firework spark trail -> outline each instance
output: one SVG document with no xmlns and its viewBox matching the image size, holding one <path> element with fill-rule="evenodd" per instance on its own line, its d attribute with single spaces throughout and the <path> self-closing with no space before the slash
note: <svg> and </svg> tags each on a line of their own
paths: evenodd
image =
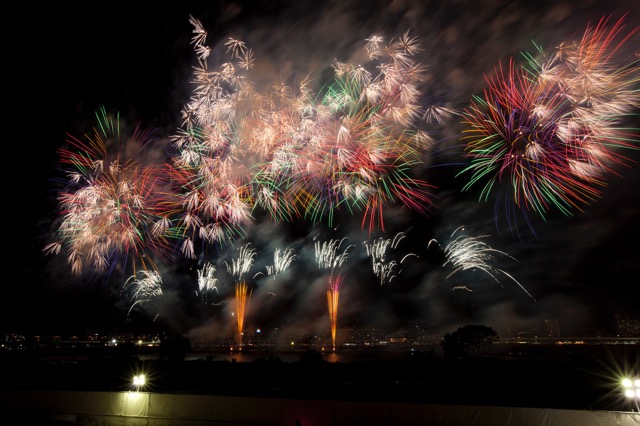
<svg viewBox="0 0 640 426">
<path fill-rule="evenodd" d="M 410 58 L 419 49 L 416 39 L 406 34 L 383 47 L 379 37 L 370 40 L 365 47 L 372 61 L 366 66 L 334 62 L 335 82 L 323 89 L 324 95 L 303 109 L 312 113 L 306 121 L 305 136 L 309 141 L 304 148 L 304 168 L 294 171 L 291 189 L 295 197 L 292 204 L 301 204 L 305 216 L 316 222 L 326 217 L 330 226 L 335 214 L 344 208 L 347 212 L 363 211 L 362 227 L 368 222 L 370 232 L 377 223 L 384 231 L 383 208 L 399 200 L 407 206 L 424 212 L 431 202 L 427 190 L 429 184 L 409 177 L 412 166 L 419 163 L 417 147 L 421 147 L 426 133 L 411 128 L 419 114 L 417 86 L 424 70 Z"/>
<path fill-rule="evenodd" d="M 215 291 L 216 295 L 220 294 L 219 293 L 218 285 L 219 281 L 215 276 L 217 270 L 214 265 L 207 261 L 198 271 L 198 279 L 197 277 L 199 293 L 204 301 L 206 301 L 211 293 Z M 213 305 L 220 305 L 225 301 L 217 303 L 210 303 Z"/>
<path fill-rule="evenodd" d="M 114 269 L 117 259 L 130 257 L 135 271 L 139 261 L 144 269 L 154 265 L 151 253 L 166 258 L 170 251 L 168 242 L 170 222 L 164 211 L 165 199 L 161 174 L 155 165 L 146 166 L 127 156 L 133 156 L 129 151 L 133 148 L 139 157 L 143 147 L 151 141 L 150 133 L 137 130 L 130 136 L 121 134 L 119 117 L 110 116 L 103 108 L 97 113 L 98 127 L 93 129 L 93 135 L 86 135 L 86 143 L 72 137 L 67 141 L 77 150 L 60 150 L 61 162 L 72 166 L 67 172 L 67 186 L 58 196 L 62 219 L 57 231 L 58 240 L 46 246 L 43 251 L 50 254 L 59 254 L 64 249 L 73 274 L 79 275 L 90 270 L 97 274 Z"/>
<path fill-rule="evenodd" d="M 177 226 L 185 240 L 181 251 L 187 258 L 195 258 L 195 241 L 200 240 L 210 243 L 222 244 L 232 242 L 238 237 L 244 235 L 244 228 L 253 222 L 251 196 L 248 173 L 242 173 L 243 167 L 239 160 L 243 152 L 234 140 L 237 136 L 234 132 L 235 115 L 238 110 L 242 110 L 252 96 L 251 84 L 238 70 L 251 68 L 251 52 L 245 48 L 242 42 L 230 39 L 227 45 L 233 62 L 225 62 L 218 70 L 210 71 L 206 61 L 211 50 L 205 45 L 207 34 L 198 19 L 190 17 L 190 21 L 194 28 L 192 40 L 198 59 L 198 65 L 195 69 L 194 78 L 195 89 L 191 100 L 183 109 L 183 128 L 171 139 L 179 153 L 169 167 L 169 174 L 173 176 L 179 189 L 179 196 L 172 209 L 180 212 Z"/>
<path fill-rule="evenodd" d="M 274 253 L 274 265 L 267 265 L 267 275 L 271 276 L 275 279 L 277 275 L 289 268 L 291 264 L 296 258 L 294 249 L 290 248 L 286 250 L 276 249 Z"/>
<path fill-rule="evenodd" d="M 544 216 L 552 204 L 567 215 L 582 204 L 599 197 L 599 193 L 572 175 L 566 156 L 566 144 L 555 136 L 555 121 L 541 122 L 534 113 L 537 99 L 547 96 L 540 92 L 540 87 L 534 84 L 511 62 L 507 72 L 499 68 L 498 78 L 490 79 L 490 91 L 485 91 L 485 99 L 477 98 L 472 104 L 473 117 L 466 122 L 474 127 L 464 136 L 473 140 L 468 144 L 469 155 L 473 157 L 471 165 L 462 172 L 473 170 L 473 176 L 470 182 L 465 186 L 465 190 L 478 181 L 487 177 L 491 180 L 483 189 L 481 197 L 486 199 L 492 189 L 504 180 L 512 185 L 511 199 L 525 210 L 533 210 Z M 562 115 L 561 107 L 553 104 L 554 115 Z M 554 100 L 560 105 L 564 105 L 556 96 Z M 482 112 L 486 107 L 488 114 Z"/>
<path fill-rule="evenodd" d="M 128 317 L 135 305 L 144 303 L 148 303 L 162 296 L 162 279 L 159 273 L 153 270 L 140 270 L 137 275 L 133 275 L 124 283 L 123 291 L 130 286 L 137 286 L 137 289 L 130 300 L 134 300 L 127 314 Z M 137 277 L 141 275 L 141 279 Z"/>
<path fill-rule="evenodd" d="M 333 350 L 335 351 L 336 345 L 337 322 L 338 312 L 338 304 L 340 288 L 343 282 L 342 275 L 333 275 L 348 259 L 348 250 L 354 245 L 350 245 L 340 252 L 342 244 L 346 239 L 346 237 L 339 240 L 333 239 L 324 242 L 316 241 L 315 246 L 316 261 L 320 270 L 330 270 L 330 275 L 328 281 L 327 297 Z"/>
<path fill-rule="evenodd" d="M 637 130 L 618 127 L 623 118 L 629 116 L 640 104 L 640 92 L 637 87 L 640 76 L 638 49 L 625 58 L 618 54 L 626 43 L 633 43 L 633 37 L 640 33 L 640 27 L 636 27 L 624 34 L 624 17 L 611 24 L 611 17 L 603 17 L 596 26 L 589 25 L 579 43 L 563 43 L 548 57 L 540 48 L 540 54 L 545 61 L 540 65 L 537 59 L 529 54 L 530 73 L 538 85 L 550 90 L 561 87 L 562 91 L 558 93 L 573 108 L 559 119 L 557 126 L 558 137 L 566 143 L 568 160 L 573 173 L 579 177 L 586 179 L 616 172 L 613 165 L 629 163 L 627 159 L 618 152 L 622 149 L 637 149 L 638 135 Z"/>
<path fill-rule="evenodd" d="M 213 290 L 218 291 L 217 285 L 218 279 L 214 277 L 216 270 L 215 266 L 208 262 L 204 264 L 202 268 L 198 270 L 198 285 L 200 292 L 207 292 Z"/>
<path fill-rule="evenodd" d="M 395 271 L 407 257 L 418 256 L 412 253 L 404 255 L 400 262 L 388 259 L 392 250 L 396 250 L 400 241 L 406 237 L 406 233 L 399 232 L 391 239 L 382 237 L 374 239 L 372 243 L 364 243 L 368 256 L 371 257 L 373 272 L 380 280 L 381 286 L 389 282 L 399 274 L 402 270 Z"/>
<path fill-rule="evenodd" d="M 348 250 L 355 245 L 350 245 L 344 249 L 341 253 L 338 253 L 342 245 L 347 239 L 347 236 L 339 240 L 333 239 L 323 242 L 317 241 L 315 243 L 315 256 L 317 264 L 320 269 L 330 270 L 332 273 L 346 262 L 348 258 Z"/>
<path fill-rule="evenodd" d="M 505 195 L 505 206 L 514 205 L 526 216 L 530 210 L 544 218 L 554 207 L 566 216 L 601 197 L 600 188 L 606 186 L 606 174 L 615 173 L 614 165 L 625 165 L 628 161 L 619 151 L 638 148 L 638 130 L 619 127 L 625 118 L 640 105 L 640 91 L 636 88 L 640 77 L 640 64 L 637 47 L 627 58 L 623 57 L 623 47 L 640 33 L 640 26 L 624 34 L 624 17 L 610 25 L 610 18 L 603 18 L 595 27 L 589 26 L 579 42 L 562 42 L 553 53 L 548 54 L 538 47 L 538 54 L 524 54 L 528 64 L 519 68 L 511 58 L 507 71 L 500 65 L 493 76 L 487 78 L 488 87 L 482 96 L 475 96 L 464 113 L 466 152 L 472 163 L 458 174 L 471 173 L 471 177 L 464 190 L 482 181 L 486 181 L 479 198 L 486 201 L 492 191 L 497 190 Z"/>
<path fill-rule="evenodd" d="M 236 258 L 231 261 L 231 264 L 225 262 L 228 272 L 238 281 L 243 280 L 245 275 L 250 271 L 253 264 L 256 253 L 256 249 L 250 248 L 250 244 L 246 244 L 238 248 L 239 254 Z"/>
<path fill-rule="evenodd" d="M 166 206 L 167 211 L 175 212 L 177 217 L 173 233 L 180 236 L 183 240 L 181 252 L 188 259 L 196 259 L 195 247 L 197 240 L 216 244 L 222 247 L 234 241 L 245 234 L 244 228 L 252 221 L 250 212 L 245 202 L 250 193 L 243 184 L 229 180 L 225 176 L 225 170 L 229 165 L 210 168 L 203 167 L 198 170 L 184 166 L 167 165 L 167 174 L 181 190 Z"/>
<path fill-rule="evenodd" d="M 311 79 L 306 77 L 296 89 L 276 81 L 267 92 L 259 92 L 250 78 L 253 65 L 253 52 L 240 40 L 229 38 L 225 44 L 228 61 L 211 70 L 207 60 L 211 51 L 206 45 L 207 33 L 197 18 L 189 17 L 193 28 L 192 42 L 198 61 L 194 74 L 192 99 L 183 109 L 183 126 L 172 139 L 177 154 L 169 168 L 169 175 L 174 177 L 179 194 L 171 210 L 181 213 L 176 226 L 184 241 L 181 252 L 189 258 L 195 258 L 195 241 L 224 244 L 244 235 L 244 230 L 253 223 L 253 211 L 259 209 L 268 212 L 274 220 L 296 220 L 304 218 L 317 222 L 326 219 L 330 225 L 338 213 L 363 212 L 362 226 L 369 224 L 370 232 L 377 224 L 384 230 L 383 213 L 385 208 L 399 203 L 423 213 L 428 212 L 432 204 L 431 185 L 411 176 L 413 167 L 421 162 L 420 148 L 430 139 L 424 129 L 416 128 L 423 115 L 418 87 L 425 69 L 414 61 L 413 56 L 420 50 L 417 39 L 407 33 L 385 45 L 381 37 L 368 38 L 365 47 L 371 61 L 363 66 L 334 62 L 335 82 L 326 86 L 319 96 L 310 89 Z"/>
<path fill-rule="evenodd" d="M 441 265 L 445 268 L 451 267 L 452 271 L 447 275 L 446 279 L 450 279 L 453 276 L 467 270 L 473 271 L 478 270 L 482 271 L 491 277 L 495 281 L 500 284 L 499 276 L 504 275 L 516 283 L 527 295 L 533 299 L 533 296 L 512 276 L 503 270 L 491 264 L 498 260 L 495 255 L 502 255 L 516 261 L 513 257 L 502 251 L 492 248 L 481 239 L 488 236 L 484 235 L 474 237 L 463 235 L 454 236 L 460 231 L 464 231 L 464 227 L 460 225 L 451 235 L 452 240 L 444 247 L 445 262 Z M 433 243 L 440 245 L 437 240 L 431 239 L 428 244 L 428 248 Z M 457 286 L 456 289 L 460 288 L 472 291 L 467 286 Z"/>
<path fill-rule="evenodd" d="M 232 260 L 231 265 L 225 262 L 229 273 L 235 278 L 235 300 L 237 325 L 238 345 L 241 351 L 243 343 L 244 330 L 248 308 L 252 292 L 244 277 L 250 270 L 253 265 L 256 253 L 255 249 L 249 247 L 250 243 L 239 248 L 239 254 L 237 258 Z"/>
</svg>

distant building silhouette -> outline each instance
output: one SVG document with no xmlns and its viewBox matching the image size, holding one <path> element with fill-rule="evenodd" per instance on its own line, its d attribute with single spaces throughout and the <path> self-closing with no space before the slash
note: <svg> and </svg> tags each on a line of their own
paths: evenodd
<svg viewBox="0 0 640 426">
<path fill-rule="evenodd" d="M 623 317 L 617 313 L 615 316 L 615 321 L 616 329 L 618 336 L 623 337 L 640 337 L 640 320 L 632 319 L 627 316 Z"/>
<path fill-rule="evenodd" d="M 559 321 L 556 319 L 545 319 L 545 328 L 546 326 L 547 337 L 556 338 L 557 338 L 561 337 L 560 332 Z"/>
</svg>

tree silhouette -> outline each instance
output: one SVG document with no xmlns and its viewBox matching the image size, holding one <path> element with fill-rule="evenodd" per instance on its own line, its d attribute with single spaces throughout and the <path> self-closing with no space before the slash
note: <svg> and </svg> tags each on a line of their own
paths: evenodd
<svg viewBox="0 0 640 426">
<path fill-rule="evenodd" d="M 490 352 L 493 343 L 497 342 L 499 338 L 498 334 L 490 327 L 482 325 L 468 325 L 458 328 L 455 332 L 444 335 L 441 344 L 446 359 L 469 358 L 478 358 Z"/>
</svg>

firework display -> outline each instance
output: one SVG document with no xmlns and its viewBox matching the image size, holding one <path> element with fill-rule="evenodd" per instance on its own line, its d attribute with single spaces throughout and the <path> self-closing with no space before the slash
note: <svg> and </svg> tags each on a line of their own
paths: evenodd
<svg viewBox="0 0 640 426">
<path fill-rule="evenodd" d="M 515 260 L 506 253 L 492 248 L 483 240 L 489 236 L 485 235 L 477 236 L 455 235 L 464 230 L 464 226 L 460 226 L 451 235 L 452 240 L 443 248 L 445 260 L 442 266 L 445 268 L 451 268 L 451 272 L 446 277 L 447 280 L 465 271 L 474 271 L 479 270 L 490 276 L 495 281 L 500 283 L 498 277 L 503 275 L 515 282 L 526 294 L 532 297 L 530 293 L 514 278 L 502 269 L 495 266 L 498 254 Z M 461 289 L 472 291 L 468 286 L 456 286 L 455 289 Z M 439 244 L 436 239 L 431 239 L 427 245 Z"/>
<path fill-rule="evenodd" d="M 191 35 L 188 39 L 193 62 L 188 101 L 179 108 L 180 123 L 160 142 L 152 132 L 134 128 L 102 107 L 97 113 L 97 125 L 82 137 L 68 136 L 67 147 L 58 151 L 65 175 L 57 195 L 58 213 L 52 237 L 43 250 L 46 254 L 63 256 L 73 276 L 129 277 L 121 288 L 131 302 L 127 316 L 136 308 L 157 311 L 156 303 L 168 294 L 164 284 L 191 286 L 184 292 L 208 313 L 232 309 L 234 338 L 240 351 L 247 345 L 249 307 L 253 297 L 251 320 L 272 302 L 271 315 L 297 314 L 314 298 L 302 292 L 300 282 L 322 283 L 328 306 L 307 315 L 320 325 L 329 319 L 332 350 L 338 350 L 340 292 L 346 283 L 389 298 L 374 305 L 380 312 L 422 312 L 412 304 L 427 303 L 410 290 L 427 288 L 433 280 L 476 295 L 483 278 L 502 285 L 506 278 L 526 294 L 526 304 L 537 299 L 507 268 L 507 262 L 520 260 L 490 245 L 485 223 L 477 222 L 478 235 L 464 235 L 466 218 L 455 209 L 424 225 L 440 207 L 438 182 L 466 178 L 455 194 L 445 193 L 445 201 L 462 199 L 477 188 L 479 201 L 495 203 L 493 221 L 506 220 L 515 229 L 520 214 L 531 228 L 534 215 L 546 222 L 556 214 L 564 220 L 601 200 L 612 176 L 621 176 L 634 162 L 626 153 L 637 150 L 640 133 L 632 121 L 640 105 L 640 54 L 637 43 L 640 27 L 627 28 L 624 18 L 605 17 L 585 29 L 577 39 L 567 39 L 550 49 L 535 45 L 535 50 L 499 62 L 485 79 L 482 95 L 465 94 L 467 103 L 461 109 L 433 103 L 431 67 L 419 61 L 425 57 L 421 40 L 410 31 L 395 31 L 397 38 L 375 34 L 363 39 L 349 55 L 338 55 L 321 72 L 269 81 L 266 62 L 241 38 L 210 34 L 200 20 L 190 15 Z M 452 146 L 437 138 L 435 129 L 457 130 L 458 161 L 432 167 L 435 156 Z M 454 228 L 447 241 L 442 243 L 433 234 Z M 288 305 L 275 286 L 296 301 Z M 353 238 L 363 242 L 361 247 L 345 243 Z M 362 298 L 355 307 L 361 308 L 372 299 Z M 351 253 L 357 260 L 344 268 Z M 397 291 L 405 278 L 412 283 Z M 434 252 L 438 262 L 428 264 Z M 499 235 L 493 241 L 504 244 Z"/>
<path fill-rule="evenodd" d="M 315 244 L 316 262 L 320 270 L 329 270 L 327 297 L 330 323 L 332 347 L 335 352 L 336 347 L 338 306 L 340 291 L 343 282 L 343 278 L 339 272 L 339 268 L 348 260 L 348 250 L 354 246 L 350 245 L 343 249 L 341 247 L 346 238 L 339 240 L 333 239 L 323 242 L 317 241 Z"/>
<path fill-rule="evenodd" d="M 380 280 L 380 286 L 389 283 L 401 272 L 400 266 L 406 259 L 413 256 L 417 257 L 415 253 L 410 253 L 403 256 L 400 261 L 393 259 L 389 259 L 392 255 L 391 251 L 396 250 L 400 241 L 406 237 L 405 232 L 400 232 L 391 239 L 382 237 L 376 238 L 370 243 L 364 243 L 366 248 L 367 254 L 371 259 L 373 272 Z"/>
<path fill-rule="evenodd" d="M 296 258 L 294 249 L 290 248 L 284 250 L 277 248 L 274 252 L 274 261 L 273 265 L 267 265 L 267 274 L 273 277 L 274 279 L 280 274 L 290 267 L 291 264 Z"/>
<path fill-rule="evenodd" d="M 331 227 L 336 214 L 362 212 L 362 224 L 372 229 L 378 225 L 384 229 L 383 213 L 385 206 L 399 203 L 425 213 L 432 203 L 429 191 L 432 185 L 411 176 L 411 169 L 421 161 L 417 149 L 424 147 L 425 131 L 415 126 L 421 113 L 418 87 L 423 69 L 412 57 L 420 48 L 417 39 L 407 33 L 386 45 L 381 37 L 369 38 L 364 48 L 371 62 L 366 66 L 334 62 L 335 82 L 322 87 L 320 95 L 313 93 L 310 79 L 305 79 L 295 88 L 276 81 L 267 93 L 260 92 L 251 79 L 254 52 L 242 41 L 230 37 L 225 44 L 229 60 L 211 71 L 207 60 L 211 50 L 205 44 L 208 35 L 199 21 L 191 17 L 195 32 L 192 41 L 198 58 L 192 99 L 183 110 L 183 126 L 173 139 L 177 153 L 171 168 L 181 190 L 179 210 L 183 212 L 178 224 L 188 241 L 183 247 L 184 255 L 193 257 L 194 240 L 198 238 L 219 243 L 235 239 L 253 220 L 252 212 L 259 208 L 268 212 L 274 220 L 309 220 L 313 223 L 326 220 Z"/>
<path fill-rule="evenodd" d="M 245 324 L 248 309 L 252 290 L 246 281 L 245 276 L 250 270 L 253 265 L 256 251 L 247 244 L 239 248 L 239 253 L 237 258 L 233 259 L 231 263 L 227 265 L 228 272 L 235 278 L 235 312 L 237 324 L 238 347 L 242 349 Z"/>
<path fill-rule="evenodd" d="M 63 220 L 59 228 L 59 239 L 44 249 L 53 254 L 65 249 L 74 273 L 90 267 L 104 272 L 117 256 L 135 255 L 134 261 L 143 261 L 145 252 L 164 253 L 175 246 L 186 259 L 196 259 L 203 244 L 230 245 L 246 236 L 257 211 L 268 212 L 274 221 L 308 220 L 313 224 L 325 219 L 331 227 L 337 214 L 362 212 L 362 227 L 384 232 L 384 207 L 400 204 L 425 214 L 433 204 L 427 189 L 435 189 L 410 172 L 420 161 L 419 151 L 430 137 L 416 123 L 440 121 L 455 114 L 451 110 L 435 106 L 422 107 L 418 86 L 424 68 L 412 58 L 421 49 L 417 39 L 408 33 L 386 44 L 380 35 L 368 38 L 364 47 L 369 67 L 334 61 L 334 81 L 314 94 L 307 78 L 295 89 L 275 82 L 268 93 L 259 92 L 250 77 L 254 54 L 241 40 L 230 38 L 224 43 L 229 60 L 212 71 L 208 64 L 207 33 L 198 20 L 192 17 L 194 50 L 197 55 L 192 99 L 183 109 L 183 126 L 171 139 L 176 153 L 167 164 L 140 165 L 136 158 L 124 159 L 117 146 L 122 137 L 117 123 L 103 112 L 94 136 L 85 143 L 73 138 L 69 142 L 79 151 L 61 150 L 61 161 L 74 166 L 68 173 L 69 188 L 59 194 Z M 563 44 L 551 55 L 540 49 L 537 55 L 526 54 L 527 66 L 518 66 L 512 58 L 507 67 L 499 66 L 483 96 L 474 97 L 470 107 L 464 111 L 466 130 L 463 136 L 471 162 L 459 174 L 473 174 L 463 190 L 488 179 L 479 197 L 486 200 L 494 189 L 501 193 L 495 202 L 514 202 L 518 208 L 547 215 L 553 206 L 566 215 L 599 197 L 608 173 L 615 173 L 614 165 L 626 162 L 619 150 L 637 147 L 638 131 L 619 127 L 623 117 L 639 106 L 637 52 L 622 66 L 612 60 L 625 41 L 639 30 L 635 28 L 620 43 L 615 40 L 625 34 L 622 19 L 609 30 L 607 18 L 587 29 L 581 41 Z"/>
<path fill-rule="evenodd" d="M 140 163 L 136 154 L 142 156 L 145 143 L 150 143 L 151 133 L 138 130 L 131 135 L 122 134 L 118 116 L 114 117 L 103 109 L 97 114 L 98 126 L 83 141 L 70 137 L 69 142 L 77 151 L 60 150 L 61 162 L 70 166 L 67 175 L 66 187 L 58 194 L 62 220 L 57 229 L 57 240 L 44 248 L 45 252 L 57 254 L 64 251 L 73 274 L 79 275 L 88 270 L 102 273 L 112 270 L 120 262 L 130 258 L 134 268 L 141 264 L 143 268 L 155 266 L 147 253 L 153 253 L 163 258 L 169 251 L 167 236 L 169 220 L 164 214 L 164 190 L 161 180 L 162 175 L 156 164 L 147 165 Z"/>
<path fill-rule="evenodd" d="M 157 271 L 149 270 L 142 270 L 137 274 L 130 277 L 125 283 L 123 291 L 127 290 L 130 286 L 134 286 L 137 288 L 131 298 L 134 301 L 128 311 L 129 315 L 136 305 L 155 302 L 163 295 L 162 284 L 162 279 L 160 275 Z"/>
<path fill-rule="evenodd" d="M 466 153 L 472 162 L 459 174 L 472 174 L 464 190 L 486 181 L 480 195 L 481 200 L 488 200 L 491 193 L 497 190 L 500 194 L 496 203 L 504 202 L 509 210 L 513 205 L 524 213 L 534 212 L 545 218 L 553 208 L 568 216 L 600 198 L 609 174 L 616 173 L 616 166 L 629 162 L 624 156 L 625 150 L 638 148 L 638 129 L 624 128 L 625 120 L 640 104 L 638 50 L 628 52 L 626 44 L 640 29 L 625 30 L 624 18 L 614 22 L 604 17 L 594 26 L 588 26 L 580 40 L 563 42 L 551 53 L 540 49 L 534 54 L 525 53 L 526 65 L 520 67 L 512 57 L 507 66 L 499 65 L 494 75 L 487 78 L 488 87 L 482 96 L 476 96 L 464 114 L 467 128 L 463 137 L 466 142 Z"/>
</svg>

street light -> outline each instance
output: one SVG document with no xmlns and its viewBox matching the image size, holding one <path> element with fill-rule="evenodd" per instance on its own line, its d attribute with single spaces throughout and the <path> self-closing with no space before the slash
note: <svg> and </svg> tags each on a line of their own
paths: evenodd
<svg viewBox="0 0 640 426">
<path fill-rule="evenodd" d="M 629 399 L 635 402 L 636 411 L 640 412 L 640 378 L 625 378 L 622 380 L 622 384 L 624 391 L 625 396 Z"/>
<path fill-rule="evenodd" d="M 145 375 L 143 374 L 138 374 L 133 377 L 133 384 L 137 392 L 138 391 L 145 385 Z"/>
</svg>

